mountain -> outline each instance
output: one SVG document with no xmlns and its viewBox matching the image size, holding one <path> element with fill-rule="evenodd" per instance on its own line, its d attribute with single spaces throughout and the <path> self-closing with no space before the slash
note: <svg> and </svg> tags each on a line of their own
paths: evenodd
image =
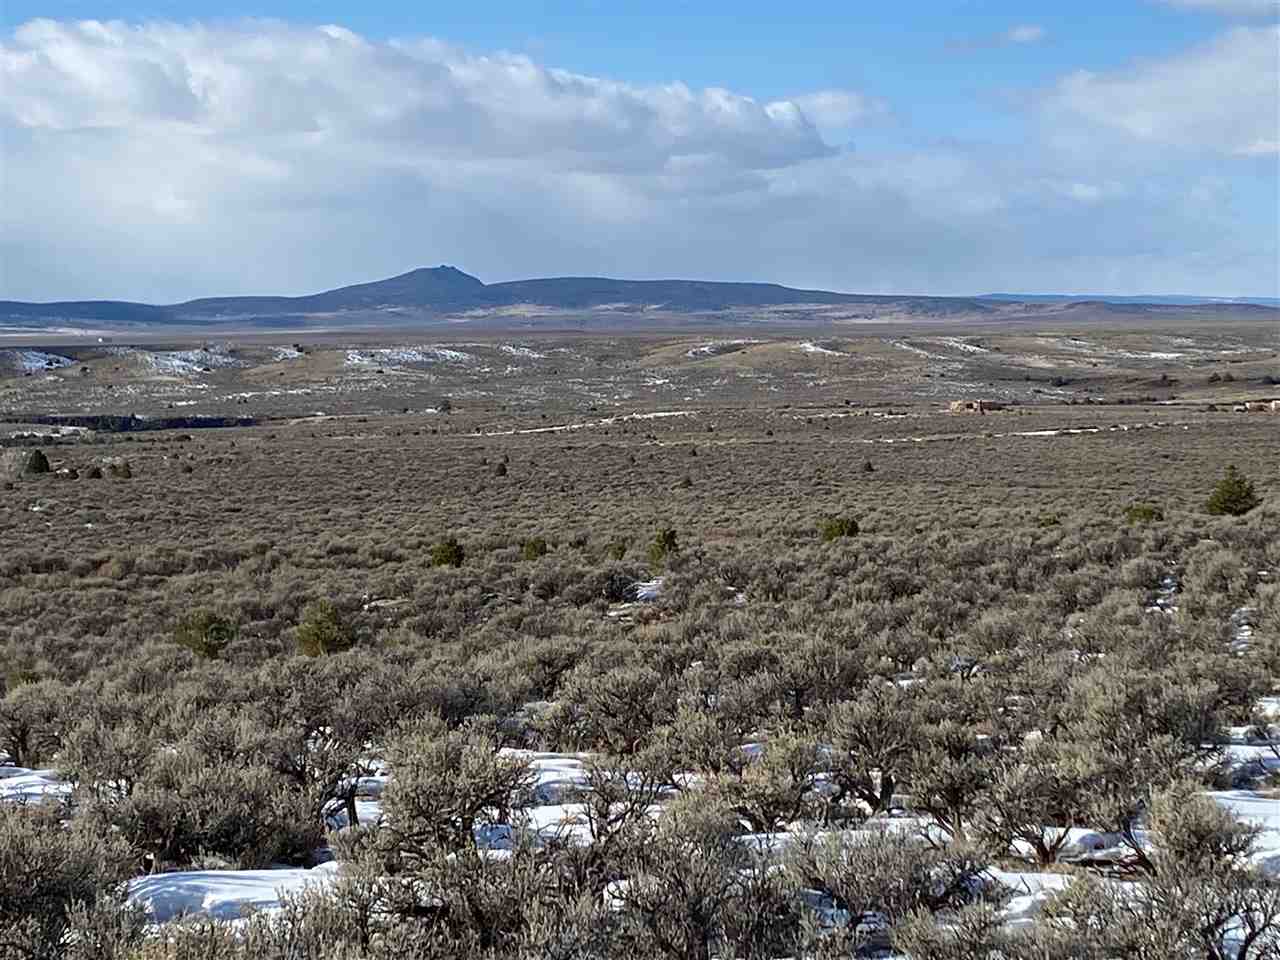
<svg viewBox="0 0 1280 960">
<path fill-rule="evenodd" d="M 1127 296 L 1105 295 L 1019 294 L 1002 293 L 983 294 L 975 299 L 1006 302 L 1056 304 L 1088 302 L 1113 304 L 1194 305 L 1220 304 L 1280 307 L 1280 298 L 1258 297 L 1200 297 L 1189 295 L 1139 295 Z"/>
<path fill-rule="evenodd" d="M 421 268 L 389 279 L 353 285 L 301 297 L 230 297 L 197 299 L 167 308 L 184 317 L 223 317 L 257 315 L 330 313 L 357 310 L 374 310 L 387 307 L 466 308 L 475 304 L 486 288 L 482 281 L 451 266 L 444 265 L 434 268 Z"/>
<path fill-rule="evenodd" d="M 770 321 L 786 323 L 857 321 L 972 321 L 1029 319 L 1051 313 L 1114 315 L 1171 311 L 1205 318 L 1224 310 L 1249 311 L 1248 304 L 1184 304 L 1183 298 L 1080 298 L 995 294 L 979 297 L 868 295 L 797 289 L 769 283 L 738 283 L 680 280 L 623 280 L 594 277 L 545 278 L 487 284 L 453 266 L 417 269 L 385 280 L 352 285 L 303 296 L 249 296 L 205 298 L 162 306 L 109 300 L 44 303 L 0 301 L 0 330 L 5 326 L 84 326 L 154 330 L 174 327 L 273 328 L 398 325 L 463 321 L 486 323 L 570 322 L 600 326 L 710 322 Z"/>
</svg>

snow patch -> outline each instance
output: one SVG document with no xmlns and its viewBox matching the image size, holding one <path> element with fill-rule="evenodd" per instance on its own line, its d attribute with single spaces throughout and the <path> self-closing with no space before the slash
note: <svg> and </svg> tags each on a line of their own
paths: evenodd
<svg viewBox="0 0 1280 960">
<path fill-rule="evenodd" d="M 33 373 L 62 368 L 72 365 L 75 361 L 70 358 L 60 355 L 37 350 L 26 349 L 0 351 L 0 359 L 4 366 L 15 367 L 27 373 Z"/>
<path fill-rule="evenodd" d="M 61 801 L 71 794 L 71 785 L 62 781 L 52 769 L 34 770 L 20 767 L 0 766 L 0 803 L 41 803 Z"/>
<path fill-rule="evenodd" d="M 406 346 L 365 350 L 347 350 L 345 362 L 347 366 L 392 366 L 404 364 L 462 363 L 475 361 L 474 356 L 465 352 L 448 348 L 428 346 Z"/>
<path fill-rule="evenodd" d="M 693 411 L 687 410 L 664 411 L 615 416 L 592 421 L 533 428 L 529 428 L 500 431 L 478 432 L 472 436 L 492 437 L 567 432 L 602 426 L 608 426 L 630 421 L 660 419 L 692 415 Z"/>
<path fill-rule="evenodd" d="M 842 356 L 847 355 L 840 351 L 826 347 L 818 343 L 811 341 L 806 341 L 799 344 L 797 348 L 804 352 L 809 353 L 836 356 Z"/>
<path fill-rule="evenodd" d="M 128 902 L 142 907 L 152 922 L 163 923 L 189 916 L 203 916 L 226 921 L 241 919 L 249 910 L 278 910 L 284 897 L 299 894 L 310 888 L 330 886 L 336 877 L 334 869 L 315 869 L 185 871 L 144 876 L 129 881 L 126 895 Z"/>
<path fill-rule="evenodd" d="M 686 356 L 695 359 L 701 359 L 733 352 L 742 347 L 766 342 L 760 339 L 749 339 L 742 339 L 711 341 L 698 346 L 687 351 Z"/>
<path fill-rule="evenodd" d="M 498 348 L 503 352 L 512 356 L 530 359 L 546 359 L 548 355 L 536 351 L 528 347 L 517 345 L 503 344 Z"/>
</svg>

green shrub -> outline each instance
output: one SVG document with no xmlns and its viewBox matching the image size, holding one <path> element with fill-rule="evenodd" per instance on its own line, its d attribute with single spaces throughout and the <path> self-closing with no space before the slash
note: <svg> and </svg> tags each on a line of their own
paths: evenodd
<svg viewBox="0 0 1280 960">
<path fill-rule="evenodd" d="M 443 566 L 460 567 L 465 559 L 465 550 L 456 538 L 451 537 L 435 544 L 432 548 L 430 554 L 431 563 L 435 566 Z"/>
<path fill-rule="evenodd" d="M 629 540 L 626 538 L 617 538 L 610 542 L 606 549 L 606 553 L 610 559 L 617 561 L 621 561 L 625 556 L 629 547 Z"/>
<path fill-rule="evenodd" d="M 651 566 L 662 566 L 671 558 L 678 554 L 679 550 L 678 540 L 676 531 L 671 528 L 664 528 L 657 531 L 649 548 L 648 555 Z"/>
<path fill-rule="evenodd" d="M 541 537 L 536 537 L 523 542 L 521 550 L 521 558 L 526 561 L 531 561 L 536 560 L 546 555 L 549 551 L 549 547 L 546 540 Z"/>
<path fill-rule="evenodd" d="M 1257 495 L 1252 481 L 1240 473 L 1233 464 L 1226 468 L 1224 476 L 1218 483 L 1206 503 L 1207 512 L 1213 515 L 1240 516 L 1257 507 L 1261 501 Z"/>
<path fill-rule="evenodd" d="M 188 614 L 179 620 L 174 630 L 174 641 L 205 659 L 217 659 L 227 646 L 236 639 L 237 629 L 234 624 L 208 610 L 198 610 Z"/>
<path fill-rule="evenodd" d="M 1127 507 L 1124 512 L 1124 517 L 1129 524 L 1158 522 L 1165 520 L 1163 509 L 1159 506 L 1148 502 L 1135 502 Z"/>
<path fill-rule="evenodd" d="M 859 522 L 853 517 L 846 516 L 828 518 L 820 524 L 820 534 L 823 542 L 830 542 L 842 538 L 856 536 L 860 530 Z"/>
<path fill-rule="evenodd" d="M 345 651 L 355 645 L 355 634 L 334 604 L 327 600 L 320 600 L 309 605 L 304 611 L 304 618 L 297 628 L 296 640 L 299 652 L 308 656 L 317 656 Z"/>
</svg>

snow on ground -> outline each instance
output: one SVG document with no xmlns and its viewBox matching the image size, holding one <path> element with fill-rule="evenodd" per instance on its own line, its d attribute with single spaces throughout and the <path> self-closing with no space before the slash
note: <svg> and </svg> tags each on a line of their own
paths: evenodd
<svg viewBox="0 0 1280 960">
<path fill-rule="evenodd" d="M 61 355 L 30 349 L 8 350 L 0 351 L 0 366 L 17 368 L 27 373 L 33 373 L 62 368 L 72 365 L 75 361 L 70 358 Z"/>
<path fill-rule="evenodd" d="M 55 802 L 69 795 L 72 787 L 59 779 L 55 771 L 51 769 L 34 770 L 13 766 L 0 766 L 0 802 L 27 803 Z"/>
<path fill-rule="evenodd" d="M 1161 612 L 1172 615 L 1179 609 L 1176 599 L 1180 586 L 1175 570 L 1168 570 L 1162 577 L 1158 585 L 1152 602 L 1144 608 L 1146 612 Z"/>
<path fill-rule="evenodd" d="M 352 349 L 346 352 L 345 363 L 349 366 L 391 366 L 402 364 L 465 363 L 476 360 L 473 355 L 459 350 L 435 346 L 406 346 L 365 350 Z"/>
<path fill-rule="evenodd" d="M 1253 607 L 1243 606 L 1233 611 L 1230 619 L 1232 631 L 1232 638 L 1230 646 L 1231 651 L 1238 654 L 1243 653 L 1251 646 L 1255 628 L 1259 615 L 1258 610 Z"/>
<path fill-rule="evenodd" d="M 336 876 L 336 866 L 327 864 L 314 869 L 188 871 L 157 874 L 136 878 L 129 882 L 126 895 L 129 902 L 141 906 L 153 922 L 162 923 L 188 916 L 205 916 L 222 920 L 237 920 L 249 910 L 278 910 L 284 897 L 331 884 Z"/>
<path fill-rule="evenodd" d="M 177 375 L 189 375 L 223 368 L 244 366 L 241 361 L 219 350 L 189 350 L 161 352 L 147 355 L 148 365 L 158 373 Z"/>
<path fill-rule="evenodd" d="M 798 349 L 807 353 L 837 356 L 846 356 L 843 352 L 826 347 L 818 343 L 811 341 L 806 341 L 798 344 Z"/>
<path fill-rule="evenodd" d="M 513 356 L 529 359 L 546 359 L 548 355 L 536 351 L 528 347 L 520 345 L 503 344 L 498 348 L 503 352 Z"/>
<path fill-rule="evenodd" d="M 1280 795 L 1273 793 L 1269 795 L 1247 790 L 1216 791 L 1208 794 L 1215 801 L 1230 811 L 1238 818 L 1261 828 L 1254 857 L 1254 862 L 1270 876 L 1280 878 Z"/>
<path fill-rule="evenodd" d="M 640 581 L 633 584 L 626 590 L 627 601 L 611 604 L 604 615 L 609 619 L 629 622 L 632 615 L 640 608 L 657 600 L 660 596 L 665 578 L 660 576 L 648 581 Z"/>
<path fill-rule="evenodd" d="M 1058 859 L 1063 862 L 1071 862 L 1086 858 L 1092 861 L 1103 861 L 1122 857 L 1125 852 L 1118 835 L 1085 828 L 1069 828 L 1065 830 L 1068 839 L 1059 853 Z M 1012 845 L 1012 849 L 1018 856 L 1031 860 L 1034 856 L 1034 848 L 1023 840 L 1015 840 Z M 1064 829 L 1059 828 L 1042 828 L 1047 841 L 1052 842 L 1062 835 Z"/>
<path fill-rule="evenodd" d="M 211 347 L 191 350 L 153 351 L 130 347 L 119 347 L 108 350 L 109 355 L 138 361 L 147 371 L 165 376 L 192 376 L 222 368 L 246 367 L 245 362 L 233 356 L 222 347 Z"/>
<path fill-rule="evenodd" d="M 942 346 L 968 353 L 979 354 L 986 354 L 992 352 L 987 348 L 967 341 L 959 338 L 951 337 L 945 337 L 930 341 L 938 344 Z"/>
<path fill-rule="evenodd" d="M 758 344 L 765 342 L 759 339 L 735 339 L 714 341 L 702 344 L 687 351 L 686 356 L 696 359 L 701 359 L 720 355 L 724 353 L 731 352 L 740 347 Z"/>
<path fill-rule="evenodd" d="M 686 410 L 664 411 L 614 416 L 591 421 L 534 428 L 515 429 L 511 430 L 479 432 L 473 435 L 485 437 L 524 435 L 565 432 L 595 427 L 608 426 L 630 421 L 661 419 L 692 415 L 694 411 Z"/>
<path fill-rule="evenodd" d="M 1191 358 L 1210 359 L 1221 356 L 1251 353 L 1253 349 L 1225 340 L 1220 343 L 1197 341 L 1183 337 L 1158 338 L 1168 344 L 1180 348 L 1173 350 L 1132 350 L 1115 348 L 1079 337 L 1042 337 L 1034 338 L 1037 342 L 1054 349 L 1092 355 L 1102 360 L 1174 361 Z"/>
<path fill-rule="evenodd" d="M 332 884 L 340 867 L 331 862 L 312 869 L 230 870 L 184 871 L 138 877 L 128 883 L 128 900 L 143 907 L 156 924 L 195 914 L 233 922 L 249 911 L 278 909 L 284 897 Z M 533 776 L 534 805 L 519 810 L 511 823 L 486 826 L 476 830 L 477 847 L 494 856 L 502 856 L 513 847 L 515 833 L 526 830 L 542 841 L 557 839 L 580 843 L 593 842 L 580 795 L 588 786 L 587 765 L 591 755 L 504 749 L 503 755 L 528 760 Z M 1280 877 L 1280 795 L 1248 790 L 1224 790 L 1204 794 L 1240 818 L 1261 828 L 1255 862 L 1270 875 Z M 1010 927 L 1031 926 L 1048 899 L 1071 883 L 1071 874 L 992 870 L 991 877 L 1014 891 L 1003 913 Z M 0 802 L 57 802 L 72 790 L 53 770 L 33 770 L 3 764 L 7 758 L 0 753 Z M 1257 764 L 1270 771 L 1280 770 L 1280 744 L 1270 740 L 1275 732 L 1250 725 L 1226 729 L 1228 758 L 1236 765 Z M 1072 829 L 1064 860 L 1086 855 L 1091 860 L 1104 859 L 1117 845 L 1115 836 L 1087 829 Z M 384 772 L 357 780 L 357 808 L 361 824 L 375 824 L 383 815 L 380 796 L 390 780 Z M 797 840 L 791 833 L 745 835 L 741 841 L 764 853 L 778 853 Z M 925 819 L 906 817 L 878 820 L 882 829 L 919 833 L 936 829 Z M 652 602 L 661 597 L 662 577 L 632 585 L 635 603 Z M 1260 700 L 1259 712 L 1280 716 L 1280 697 Z M 335 809 L 328 819 L 337 830 L 346 826 L 346 809 Z M 1176 594 L 1177 580 L 1171 572 L 1161 584 L 1169 599 Z M 742 749 L 758 757 L 766 745 L 748 742 Z"/>
<path fill-rule="evenodd" d="M 275 347 L 273 350 L 273 359 L 277 362 L 288 361 L 300 359 L 305 355 L 295 347 Z"/>
<path fill-rule="evenodd" d="M 992 872 L 993 878 L 1013 891 L 1013 896 L 1002 912 L 1006 923 L 1012 929 L 1032 926 L 1042 911 L 1044 905 L 1053 895 L 1062 891 L 1072 882 L 1072 875 L 1060 873 L 1032 873 L 1010 872 L 996 870 Z"/>
<path fill-rule="evenodd" d="M 885 341 L 893 346 L 911 353 L 930 359 L 947 359 L 933 354 L 928 351 L 900 340 L 890 339 Z"/>
<path fill-rule="evenodd" d="M 1233 737 L 1233 742 L 1229 742 L 1223 747 L 1224 757 L 1233 770 L 1239 771 L 1241 775 L 1252 777 L 1260 777 L 1272 774 L 1280 774 L 1280 739 L 1269 741 L 1238 742 Z M 1280 814 L 1280 796 L 1275 801 Z"/>
</svg>

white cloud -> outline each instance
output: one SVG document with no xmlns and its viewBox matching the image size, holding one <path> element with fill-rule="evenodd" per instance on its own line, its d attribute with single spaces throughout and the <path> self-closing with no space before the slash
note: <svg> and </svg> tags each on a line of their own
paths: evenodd
<svg viewBox="0 0 1280 960">
<path fill-rule="evenodd" d="M 465 52 L 433 40 L 373 42 L 340 27 L 306 28 L 271 22 L 125 25 L 34 21 L 0 41 L 0 140 L 5 146 L 0 192 L 0 296 L 27 299 L 106 297 L 167 301 L 208 294 L 307 292 L 446 261 L 490 280 L 571 273 L 757 279 L 840 289 L 956 293 L 990 289 L 1169 289 L 1274 295 L 1275 230 L 1241 227 L 1230 182 L 1203 186 L 1196 171 L 1098 137 L 1099 129 L 1158 143 L 1182 141 L 1196 128 L 1176 115 L 1183 103 L 1233 152 L 1266 153 L 1278 136 L 1244 109 L 1230 125 L 1214 126 L 1209 93 L 1196 93 L 1208 73 L 1177 60 L 1121 74 L 1069 76 L 1045 101 L 1045 115 L 1082 132 L 1071 151 L 1031 135 L 1024 150 L 940 144 L 935 130 L 901 138 L 910 145 L 861 153 L 832 149 L 851 129 L 887 114 L 889 105 L 862 91 L 824 90 L 766 103 L 731 90 L 636 84 L 553 69 L 522 56 Z M 1257 106 L 1257 78 L 1229 78 Z M 1144 126 L 1132 119 L 1149 100 L 1146 112 L 1160 120 Z M 1251 45 L 1232 33 L 1222 43 Z"/>
<path fill-rule="evenodd" d="M 1035 24 L 1018 24 L 997 33 L 952 40 L 948 45 L 953 51 L 972 52 L 991 48 L 1034 44 L 1043 41 L 1049 33 L 1043 26 Z"/>
<path fill-rule="evenodd" d="M 764 103 L 721 89 L 692 90 L 681 84 L 643 87 L 546 68 L 518 55 L 475 56 L 432 41 L 375 45 L 342 28 L 300 29 L 272 22 L 219 27 L 154 24 L 136 27 L 118 23 L 34 21 L 19 28 L 0 58 L 1 109 L 22 127 L 53 131 L 166 127 L 173 135 L 224 138 L 245 137 L 350 138 L 407 151 L 525 158 L 553 154 L 576 168 L 659 168 L 673 157 L 711 153 L 745 168 L 767 168 L 821 155 L 827 148 L 804 112 L 793 102 Z"/>
<path fill-rule="evenodd" d="M 1128 69 L 1105 73 L 1079 71 L 1064 77 L 1046 99 L 1045 106 L 1052 116 L 1079 120 L 1126 135 L 1134 140 L 1246 156 L 1272 153 L 1280 134 L 1280 27 L 1237 27 L 1198 49 L 1167 59 L 1141 62 Z"/>
<path fill-rule="evenodd" d="M 1045 38 L 1047 34 L 1045 28 L 1039 25 L 1026 24 L 1013 27 L 1003 35 L 1007 42 L 1015 44 L 1027 44 L 1039 42 Z"/>
<path fill-rule="evenodd" d="M 889 107 L 883 100 L 850 90 L 829 89 L 793 97 L 791 102 L 797 105 L 828 141 L 837 140 L 847 135 L 851 129 L 866 122 L 885 117 L 889 114 Z"/>
</svg>

